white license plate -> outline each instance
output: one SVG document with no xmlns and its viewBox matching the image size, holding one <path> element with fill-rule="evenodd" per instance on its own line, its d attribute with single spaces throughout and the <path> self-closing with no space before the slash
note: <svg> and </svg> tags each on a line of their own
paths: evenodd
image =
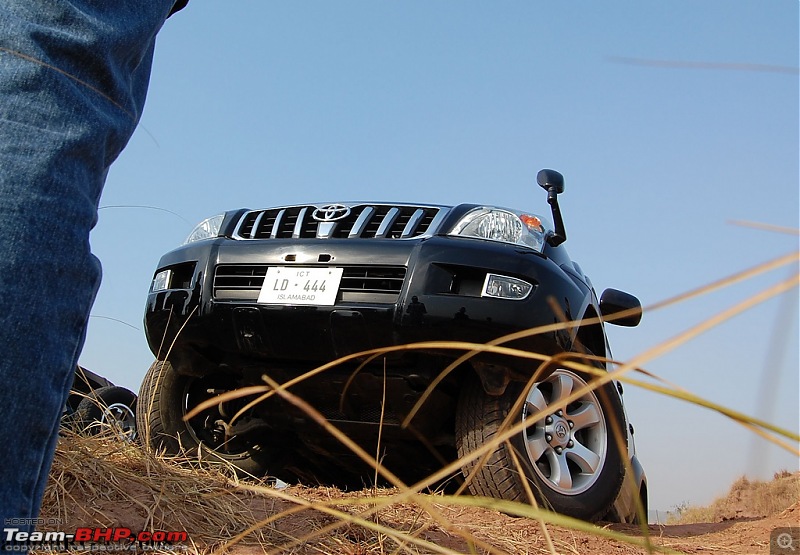
<svg viewBox="0 0 800 555">
<path fill-rule="evenodd" d="M 313 268 L 291 267 L 269 267 L 257 301 L 264 304 L 331 306 L 335 304 L 340 282 L 344 268 Z"/>
</svg>

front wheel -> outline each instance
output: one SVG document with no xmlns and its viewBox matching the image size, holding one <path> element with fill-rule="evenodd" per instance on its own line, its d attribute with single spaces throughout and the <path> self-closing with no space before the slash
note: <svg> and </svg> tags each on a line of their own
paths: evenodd
<svg viewBox="0 0 800 555">
<path fill-rule="evenodd" d="M 549 377 L 524 391 L 522 384 L 511 384 L 503 395 L 495 397 L 485 393 L 478 380 L 471 381 L 462 393 L 457 416 L 456 433 L 458 453 L 462 457 L 494 439 L 501 430 L 502 424 L 520 396 L 525 396 L 522 405 L 510 420 L 511 426 L 524 422 L 528 425 L 522 432 L 495 447 L 483 465 L 476 471 L 475 466 L 480 459 L 464 465 L 462 471 L 466 478 L 474 471 L 474 476 L 468 485 L 472 494 L 517 501 L 527 501 L 526 480 L 538 503 L 557 512 L 585 520 L 596 520 L 606 514 L 618 495 L 624 478 L 624 460 L 616 436 L 622 437 L 625 446 L 624 415 L 620 399 L 611 382 L 593 391 L 585 391 L 575 400 L 563 407 L 557 406 L 570 395 L 586 388 L 587 378 L 568 369 L 556 369 Z"/>
<path fill-rule="evenodd" d="M 189 411 L 203 402 L 221 393 L 235 389 L 236 385 L 231 376 L 221 373 L 213 374 L 201 377 L 187 376 L 177 373 L 168 361 L 156 361 L 150 368 L 142 382 L 137 410 L 137 420 L 143 445 L 152 452 L 227 465 L 238 474 L 260 476 L 266 473 L 266 458 L 261 443 L 254 441 L 252 434 L 242 435 L 230 434 L 231 427 L 226 424 L 250 399 L 239 399 L 208 408 L 186 422 L 183 418 Z M 239 418 L 240 425 L 248 423 L 248 413 Z"/>
</svg>

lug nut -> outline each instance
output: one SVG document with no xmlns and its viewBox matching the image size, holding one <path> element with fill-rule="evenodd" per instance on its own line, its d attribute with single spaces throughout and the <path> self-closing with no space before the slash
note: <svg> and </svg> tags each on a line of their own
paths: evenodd
<svg viewBox="0 0 800 555">
<path fill-rule="evenodd" d="M 571 440 L 567 443 L 567 447 L 570 448 L 572 448 L 574 446 L 574 442 Z"/>
<path fill-rule="evenodd" d="M 547 442 L 551 442 L 552 440 L 552 436 L 551 434 L 547 434 L 546 433 L 545 438 Z"/>
<path fill-rule="evenodd" d="M 561 455 L 563 450 L 561 447 L 556 447 L 555 450 L 556 454 Z"/>
<path fill-rule="evenodd" d="M 572 421 L 568 421 L 569 426 L 571 429 L 574 428 L 574 422 Z"/>
<path fill-rule="evenodd" d="M 563 416 L 563 411 L 561 410 L 559 410 L 555 413 L 559 416 Z"/>
<path fill-rule="evenodd" d="M 552 416 L 547 416 L 545 420 L 545 424 L 548 425 L 552 424 L 553 423 L 553 419 Z"/>
</svg>

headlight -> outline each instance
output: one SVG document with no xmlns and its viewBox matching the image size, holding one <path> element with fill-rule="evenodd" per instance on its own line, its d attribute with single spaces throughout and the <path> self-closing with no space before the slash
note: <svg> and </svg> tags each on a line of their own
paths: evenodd
<svg viewBox="0 0 800 555">
<path fill-rule="evenodd" d="M 482 207 L 473 210 L 466 214 L 454 227 L 450 235 L 483 239 L 527 246 L 541 252 L 545 239 L 546 231 L 541 219 L 537 216 L 505 209 Z"/>
<path fill-rule="evenodd" d="M 217 237 L 224 219 L 224 214 L 221 214 L 207 219 L 199 223 L 191 232 L 184 242 L 184 244 L 211 238 Z"/>
<path fill-rule="evenodd" d="M 159 272 L 155 275 L 151 285 L 151 292 L 157 292 L 165 290 L 169 288 L 171 275 L 171 270 L 167 269 Z"/>
</svg>

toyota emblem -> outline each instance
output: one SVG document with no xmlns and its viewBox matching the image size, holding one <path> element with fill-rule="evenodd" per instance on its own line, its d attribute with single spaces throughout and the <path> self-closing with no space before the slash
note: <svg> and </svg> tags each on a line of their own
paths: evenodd
<svg viewBox="0 0 800 555">
<path fill-rule="evenodd" d="M 348 216 L 351 212 L 349 207 L 341 204 L 331 204 L 316 208 L 312 214 L 312 217 L 316 220 L 322 222 L 331 222 L 340 220 Z"/>
</svg>

